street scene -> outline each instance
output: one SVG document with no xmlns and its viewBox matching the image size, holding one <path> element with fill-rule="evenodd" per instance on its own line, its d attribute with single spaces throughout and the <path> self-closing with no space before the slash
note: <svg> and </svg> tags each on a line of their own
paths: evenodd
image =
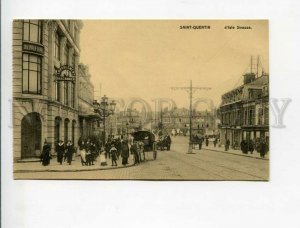
<svg viewBox="0 0 300 228">
<path fill-rule="evenodd" d="M 133 166 L 133 161 L 129 163 L 130 168 L 111 169 L 109 166 L 107 169 L 98 167 L 100 161 L 97 161 L 97 166 L 89 167 L 82 167 L 80 163 L 80 157 L 76 158 L 72 167 L 65 164 L 61 166 L 55 163 L 48 166 L 46 171 L 39 163 L 34 164 L 20 165 L 15 174 L 15 178 L 20 179 L 85 179 L 121 179 L 152 180 L 162 179 L 179 180 L 196 180 L 200 179 L 205 180 L 266 180 L 268 177 L 269 162 L 268 158 L 261 159 L 258 154 L 248 155 L 242 156 L 233 150 L 226 152 L 218 148 L 214 148 L 214 145 L 204 146 L 200 151 L 199 148 L 192 149 L 194 154 L 186 154 L 188 139 L 182 136 L 174 137 L 171 150 L 159 152 L 157 161 L 152 162 L 151 160 L 143 162 L 139 165 Z"/>
<path fill-rule="evenodd" d="M 162 180 L 269 181 L 270 152 L 269 145 L 269 94 L 268 21 L 263 20 L 13 20 L 13 149 L 14 179 L 146 180 Z"/>
</svg>

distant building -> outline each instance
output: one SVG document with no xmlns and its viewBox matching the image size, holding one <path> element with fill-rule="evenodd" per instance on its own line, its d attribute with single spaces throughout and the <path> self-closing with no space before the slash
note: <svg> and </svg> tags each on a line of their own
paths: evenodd
<svg viewBox="0 0 300 228">
<path fill-rule="evenodd" d="M 189 109 L 183 108 L 176 108 L 170 111 L 164 110 L 158 118 L 159 122 L 162 122 L 163 127 L 166 130 L 171 134 L 172 129 L 179 129 L 184 134 L 189 134 L 190 117 L 190 113 Z M 192 134 L 199 134 L 204 136 L 207 135 L 212 135 L 216 133 L 217 127 L 216 121 L 217 121 L 216 110 L 206 111 L 199 111 L 193 110 L 192 117 Z M 162 117 L 162 121 L 161 120 Z"/>
<path fill-rule="evenodd" d="M 231 145 L 237 145 L 239 146 L 242 139 L 248 140 L 251 139 L 255 140 L 258 138 L 263 137 L 269 140 L 269 75 L 265 74 L 257 78 L 254 73 L 248 73 L 244 75 L 244 81 L 242 85 L 222 95 L 222 102 L 218 111 L 221 122 L 219 126 L 220 132 L 220 138 L 221 144 L 225 144 L 226 139 L 230 140 Z"/>
</svg>

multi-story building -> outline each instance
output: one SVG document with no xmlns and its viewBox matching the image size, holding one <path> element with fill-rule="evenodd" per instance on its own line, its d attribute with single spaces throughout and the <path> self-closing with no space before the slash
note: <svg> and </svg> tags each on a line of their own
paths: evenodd
<svg viewBox="0 0 300 228">
<path fill-rule="evenodd" d="M 94 87 L 91 81 L 91 77 L 88 66 L 81 63 L 78 66 L 78 79 L 79 89 L 78 94 L 79 128 L 80 136 L 85 139 L 91 136 L 100 135 L 100 119 L 99 115 L 94 112 L 94 104 L 93 106 L 94 98 Z"/>
<path fill-rule="evenodd" d="M 265 73 L 258 77 L 253 73 L 248 73 L 244 75 L 244 84 L 222 95 L 222 102 L 218 112 L 221 122 L 219 126 L 220 130 L 220 138 L 221 144 L 225 144 L 225 141 L 229 138 L 231 145 L 240 145 L 241 140 L 245 139 L 246 140 L 252 139 L 254 140 L 260 137 L 265 137 L 268 141 L 269 133 L 269 95 L 268 91 L 269 81 L 269 76 Z"/>
<path fill-rule="evenodd" d="M 79 85 L 78 74 L 78 65 L 80 53 L 79 42 L 80 32 L 83 26 L 81 21 L 77 20 L 15 20 L 13 23 L 13 115 L 14 159 L 16 160 L 40 156 L 42 145 L 45 140 L 52 144 L 52 150 L 57 140 L 71 140 L 75 143 L 79 135 L 78 126 L 78 89 Z"/>
</svg>

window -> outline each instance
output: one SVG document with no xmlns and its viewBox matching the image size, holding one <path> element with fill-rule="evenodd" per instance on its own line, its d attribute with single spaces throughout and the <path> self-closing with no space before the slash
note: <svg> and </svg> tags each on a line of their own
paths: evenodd
<svg viewBox="0 0 300 228">
<path fill-rule="evenodd" d="M 78 43 L 78 30 L 76 26 L 74 26 L 74 39 L 75 43 Z"/>
<path fill-rule="evenodd" d="M 56 59 L 60 60 L 60 37 L 58 33 L 55 33 L 55 40 L 54 51 L 54 55 Z"/>
<path fill-rule="evenodd" d="M 69 119 L 65 119 L 64 124 L 64 141 L 67 142 L 69 138 L 69 124 L 70 120 Z"/>
<path fill-rule="evenodd" d="M 71 107 L 74 107 L 75 105 L 75 98 L 74 100 L 75 94 L 75 85 L 72 81 L 70 84 L 70 103 Z"/>
<path fill-rule="evenodd" d="M 64 104 L 68 106 L 69 104 L 69 84 L 66 80 L 64 83 Z"/>
<path fill-rule="evenodd" d="M 22 89 L 23 93 L 40 94 L 41 94 L 42 75 L 41 71 L 42 67 L 42 57 L 36 55 L 23 53 L 23 75 Z"/>
<path fill-rule="evenodd" d="M 75 69 L 75 56 L 76 58 L 75 54 L 75 52 L 72 56 L 72 63 L 71 63 L 73 68 Z"/>
<path fill-rule="evenodd" d="M 23 39 L 24 41 L 28 41 L 42 44 L 42 21 L 36 20 L 24 20 L 23 25 Z"/>
<path fill-rule="evenodd" d="M 66 44 L 64 51 L 64 64 L 68 65 L 68 64 L 69 60 L 68 62 L 69 58 L 69 48 Z"/>
</svg>

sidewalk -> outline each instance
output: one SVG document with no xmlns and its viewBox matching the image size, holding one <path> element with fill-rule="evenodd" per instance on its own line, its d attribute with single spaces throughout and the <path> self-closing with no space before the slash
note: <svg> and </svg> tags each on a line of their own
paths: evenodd
<svg viewBox="0 0 300 228">
<path fill-rule="evenodd" d="M 100 166 L 100 161 L 99 156 L 94 163 L 94 165 L 88 166 L 82 166 L 80 156 L 76 156 L 75 158 L 70 165 L 66 162 L 65 162 L 61 165 L 58 163 L 56 157 L 52 158 L 49 165 L 48 166 L 44 166 L 39 162 L 20 162 L 14 163 L 14 168 L 13 166 L 14 173 L 33 172 L 67 172 L 88 171 L 103 170 L 114 169 L 130 167 L 134 165 L 133 162 L 133 158 L 132 160 L 130 156 L 127 163 L 130 163 L 125 166 L 122 165 L 122 158 L 120 157 L 117 161 L 118 166 L 111 166 L 111 159 L 107 159 L 107 166 Z"/>
<path fill-rule="evenodd" d="M 230 148 L 228 151 L 225 151 L 225 150 L 224 146 L 219 147 L 218 144 L 215 148 L 212 143 L 210 143 L 207 148 L 204 142 L 202 145 L 202 149 L 204 149 L 216 152 L 231 154 L 241 156 L 249 157 L 257 159 L 268 160 L 269 160 L 269 152 L 266 154 L 264 158 L 261 158 L 259 153 L 257 151 L 253 151 L 253 155 L 252 153 L 251 155 L 249 151 L 248 154 L 243 154 L 241 150 L 234 150 Z M 192 150 L 195 152 L 199 151 L 198 148 L 198 146 L 195 146 L 195 149 Z"/>
</svg>

